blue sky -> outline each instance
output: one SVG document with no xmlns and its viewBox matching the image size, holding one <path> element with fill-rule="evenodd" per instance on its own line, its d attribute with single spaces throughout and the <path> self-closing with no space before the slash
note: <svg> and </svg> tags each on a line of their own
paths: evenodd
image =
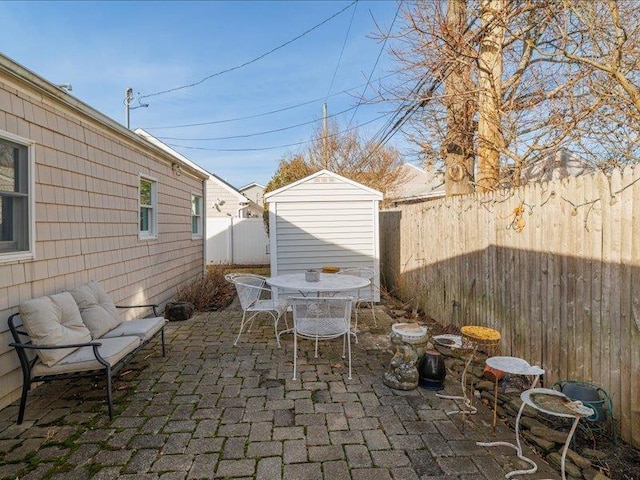
<svg viewBox="0 0 640 480">
<path fill-rule="evenodd" d="M 388 0 L 360 0 L 338 16 L 296 41 L 249 65 L 214 77 L 195 86 L 160 95 L 143 96 L 198 82 L 217 72 L 243 64 L 292 39 L 350 5 L 351 1 L 326 1 L 109 2 L 1 2 L 0 10 L 4 23 L 0 33 L 1 52 L 54 84 L 70 83 L 73 87 L 71 94 L 120 123 L 125 124 L 124 94 L 127 87 L 132 87 L 136 96 L 150 107 L 131 110 L 131 128 L 144 128 L 198 164 L 238 187 L 254 181 L 264 184 L 272 177 L 282 156 L 305 146 L 297 146 L 260 150 L 264 148 L 308 141 L 319 124 L 323 100 L 327 98 L 329 116 L 354 107 L 373 68 L 382 44 L 371 37 L 378 27 L 388 30 L 396 13 L 398 3 Z M 353 124 L 362 125 L 360 132 L 365 139 L 372 136 L 384 125 L 384 120 L 364 124 L 391 111 L 394 106 L 387 104 L 363 105 L 357 109 Z M 384 52 L 372 76 L 374 80 L 391 73 L 394 66 Z M 303 106 L 250 119 L 227 121 L 281 109 L 309 102 Z M 353 114 L 353 110 L 334 117 L 344 129 Z M 306 122 L 314 122 L 300 127 L 262 135 L 253 135 Z M 223 122 L 195 127 L 165 128 L 205 122 Z M 223 140 L 218 137 L 253 136 Z M 376 90 L 369 88 L 366 96 L 372 96 Z M 353 21 L 345 44 L 345 38 L 353 15 Z M 343 45 L 344 53 L 336 71 Z"/>
</svg>

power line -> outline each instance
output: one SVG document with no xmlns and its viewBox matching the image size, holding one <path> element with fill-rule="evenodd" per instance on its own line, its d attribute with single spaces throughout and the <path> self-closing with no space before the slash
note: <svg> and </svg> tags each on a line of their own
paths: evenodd
<svg viewBox="0 0 640 480">
<path fill-rule="evenodd" d="M 394 25 L 397 18 L 402 4 L 402 0 L 400 0 L 392 22 L 388 32 L 383 41 L 382 45 L 375 62 L 373 67 L 369 75 L 363 91 L 358 102 L 358 104 L 351 117 L 348 123 L 347 129 L 351 124 L 356 114 L 357 108 L 363 103 L 367 89 L 371 82 L 371 78 L 376 68 L 386 45 L 389 35 L 390 35 Z"/>
<path fill-rule="evenodd" d="M 381 137 L 372 152 L 367 155 L 367 159 L 373 155 L 393 137 L 418 109 L 423 107 L 431 100 L 436 89 L 448 78 L 456 64 L 455 60 L 451 60 L 441 65 L 438 69 L 430 86 L 427 90 L 427 96 L 419 95 L 427 80 L 427 77 L 421 79 L 416 86 L 412 89 L 407 97 L 410 98 L 414 93 L 417 94 L 417 99 L 410 104 L 402 105 L 398 107 L 393 115 L 393 119 L 389 120 L 376 134 L 374 138 L 381 134 Z M 492 26 L 499 21 L 494 17 L 491 21 L 481 27 L 473 36 L 469 42 L 478 42 Z M 466 34 L 473 26 L 476 20 L 471 18 L 461 35 Z M 407 109 L 400 119 L 395 120 L 403 109 Z M 383 131 L 391 127 L 387 132 Z"/>
<path fill-rule="evenodd" d="M 215 77 L 244 67 L 256 62 L 269 55 L 300 39 L 333 19 L 354 5 L 359 0 L 355 0 L 336 13 L 297 36 L 252 59 L 239 65 L 222 70 L 207 76 L 197 82 L 156 92 L 149 94 L 140 96 L 139 99 L 147 98 L 161 95 L 188 88 L 191 88 L 201 84 L 210 79 Z"/>
<path fill-rule="evenodd" d="M 156 138 L 163 140 L 197 141 L 202 141 L 225 140 L 231 139 L 246 138 L 284 131 L 311 124 L 316 122 L 316 120 L 309 121 L 289 126 L 276 129 L 248 134 L 229 136 L 218 137 L 202 138 L 187 138 L 175 137 L 159 136 Z M 357 108 L 354 106 L 331 115 L 328 118 L 337 116 Z"/>
<path fill-rule="evenodd" d="M 325 100 L 330 97 L 334 97 L 340 95 L 356 90 L 367 84 L 363 84 L 329 95 L 329 97 L 322 97 L 274 110 L 247 116 L 220 120 L 196 123 L 168 126 L 142 127 L 146 130 L 169 129 L 185 128 L 216 124 L 229 123 L 237 121 L 252 119 L 277 113 L 297 108 Z M 379 77 L 375 80 L 382 80 L 394 75 L 396 73 L 390 73 L 390 74 Z M 406 82 L 401 85 L 407 84 Z"/>
<path fill-rule="evenodd" d="M 348 27 L 343 43 L 337 64 L 333 74 L 327 94 L 325 98 L 325 102 L 331 92 L 341 62 L 346 45 L 350 32 L 358 5 L 356 3 L 354 8 L 352 14 Z"/>
<path fill-rule="evenodd" d="M 252 148 L 222 149 L 203 147 L 199 147 L 183 145 L 173 144 L 168 143 L 169 146 L 177 148 L 181 148 L 193 150 L 199 150 L 221 152 L 238 152 L 261 151 L 275 150 L 295 146 L 304 145 L 313 142 L 314 140 L 305 141 L 275 146 Z M 384 118 L 387 115 L 383 115 L 354 127 L 349 128 L 333 134 L 328 135 L 327 138 L 331 138 L 343 134 L 347 132 L 369 124 Z"/>
</svg>

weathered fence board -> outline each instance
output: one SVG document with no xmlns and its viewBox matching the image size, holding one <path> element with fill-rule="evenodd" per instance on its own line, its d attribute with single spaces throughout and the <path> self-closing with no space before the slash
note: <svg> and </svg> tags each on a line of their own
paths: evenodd
<svg viewBox="0 0 640 480">
<path fill-rule="evenodd" d="M 520 356 L 546 369 L 544 380 L 547 386 L 558 380 L 592 381 L 612 394 L 615 416 L 619 419 L 621 437 L 639 448 L 640 439 L 640 168 L 628 168 L 607 176 L 600 172 L 543 184 L 532 184 L 511 190 L 402 205 L 397 210 L 381 212 L 381 262 L 387 288 L 407 302 L 424 310 L 442 324 L 479 324 L 497 328 L 502 334 L 502 354 Z"/>
</svg>

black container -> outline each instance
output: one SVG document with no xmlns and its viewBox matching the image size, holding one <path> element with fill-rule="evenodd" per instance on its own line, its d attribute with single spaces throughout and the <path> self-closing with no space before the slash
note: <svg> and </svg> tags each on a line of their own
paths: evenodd
<svg viewBox="0 0 640 480">
<path fill-rule="evenodd" d="M 444 359 L 438 351 L 434 350 L 427 350 L 420 358 L 418 362 L 419 382 L 420 387 L 431 390 L 442 390 L 444 387 L 444 382 L 446 375 L 446 371 Z"/>
</svg>

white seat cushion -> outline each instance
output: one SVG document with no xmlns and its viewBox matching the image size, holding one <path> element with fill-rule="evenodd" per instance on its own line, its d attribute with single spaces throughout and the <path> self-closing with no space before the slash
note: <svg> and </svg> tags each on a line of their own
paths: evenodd
<svg viewBox="0 0 640 480">
<path fill-rule="evenodd" d="M 76 350 L 62 359 L 54 365 L 49 366 L 37 361 L 32 371 L 34 375 L 41 376 L 39 375 L 57 374 L 87 371 L 105 368 L 96 360 L 92 347 L 81 347 Z M 135 336 L 123 336 L 115 338 L 107 338 L 95 340 L 103 344 L 98 348 L 101 356 L 112 366 L 137 348 L 141 343 L 140 337 Z"/>
<path fill-rule="evenodd" d="M 111 338 L 123 336 L 137 336 L 143 341 L 147 341 L 161 329 L 165 324 L 168 321 L 162 317 L 152 317 L 126 321 L 122 322 L 119 326 L 105 334 L 102 338 Z"/>
<path fill-rule="evenodd" d="M 20 317 L 29 336 L 34 345 L 59 345 L 91 342 L 91 334 L 83 322 L 77 305 L 72 296 L 67 291 L 59 294 L 32 299 L 24 302 L 19 307 Z M 75 349 L 36 350 L 36 354 L 45 365 L 51 366 L 72 353 Z"/>
<path fill-rule="evenodd" d="M 91 333 L 92 338 L 96 339 L 100 338 L 107 332 L 112 330 L 122 323 L 123 319 L 119 315 L 114 303 L 110 297 L 97 282 L 92 281 L 70 291 L 78 306 L 83 321 Z"/>
</svg>

